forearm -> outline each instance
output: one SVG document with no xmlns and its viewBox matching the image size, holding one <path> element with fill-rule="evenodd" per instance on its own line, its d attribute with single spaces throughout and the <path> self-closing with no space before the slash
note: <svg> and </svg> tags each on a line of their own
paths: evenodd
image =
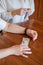
<svg viewBox="0 0 43 65">
<path fill-rule="evenodd" d="M 9 23 L 7 23 L 7 26 L 3 29 L 7 32 L 14 33 L 24 34 L 25 32 L 25 27 L 20 26 L 15 24 Z"/>
<path fill-rule="evenodd" d="M 1 59 L 7 56 L 11 55 L 11 49 L 9 48 L 5 48 L 7 49 L 0 49 L 0 59 Z"/>
</svg>

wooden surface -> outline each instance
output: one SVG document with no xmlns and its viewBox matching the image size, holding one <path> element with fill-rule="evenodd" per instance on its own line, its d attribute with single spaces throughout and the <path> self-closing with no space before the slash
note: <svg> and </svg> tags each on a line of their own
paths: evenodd
<svg viewBox="0 0 43 65">
<path fill-rule="evenodd" d="M 41 19 L 43 19 L 43 0 L 34 0 L 35 4 L 35 13 L 34 11 L 33 15 L 30 16 L 30 18 Z"/>
<path fill-rule="evenodd" d="M 0 60 L 0 65 L 43 65 L 43 22 L 41 21 L 35 20 L 32 28 L 33 29 L 37 31 L 39 35 L 38 34 L 38 39 L 35 41 L 33 42 L 31 39 L 29 47 L 31 47 L 32 51 L 32 55 L 27 55 L 30 57 L 28 59 L 24 58 L 20 56 L 21 57 L 13 56 L 9 56 Z M 28 36 L 15 34 L 7 33 L 2 36 L 0 34 L 0 49 L 3 48 L 9 47 L 16 44 L 20 44 L 23 37 L 27 37 Z M 29 28 L 29 22 L 25 22 L 27 23 L 22 24 L 22 26 Z"/>
<path fill-rule="evenodd" d="M 38 18 L 43 18 L 43 0 L 40 0 L 39 11 L 38 16 L 39 14 Z"/>
</svg>

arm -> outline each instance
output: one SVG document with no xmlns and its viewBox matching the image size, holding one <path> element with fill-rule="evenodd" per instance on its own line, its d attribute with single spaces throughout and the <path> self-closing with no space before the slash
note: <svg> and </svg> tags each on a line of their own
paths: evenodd
<svg viewBox="0 0 43 65">
<path fill-rule="evenodd" d="M 25 30 L 26 30 L 26 34 L 34 39 L 33 40 L 33 41 L 37 39 L 38 35 L 37 31 L 36 31 L 29 29 L 27 29 L 27 31 L 25 27 L 22 27 L 18 25 L 10 23 L 7 23 L 7 26 L 3 29 L 6 31 L 12 33 L 25 34 Z"/>
<path fill-rule="evenodd" d="M 0 49 L 0 59 L 4 58 L 10 55 L 17 55 L 17 56 L 22 56 L 28 58 L 28 56 L 24 54 L 31 54 L 32 52 L 30 52 L 29 50 L 31 50 L 30 48 L 28 48 L 29 47 L 22 43 L 23 44 L 17 45 L 5 49 Z M 26 47 L 25 46 L 26 46 Z M 26 50 L 26 51 L 25 50 Z M 24 52 L 25 51 L 25 52 Z M 29 51 L 29 52 L 28 51 Z"/>
<path fill-rule="evenodd" d="M 7 25 L 4 29 L 4 31 L 12 33 L 24 34 L 25 32 L 25 27 L 22 27 L 18 25 L 10 23 L 7 23 Z"/>
<path fill-rule="evenodd" d="M 7 49 L 0 49 L 0 59 L 1 59 L 7 56 L 11 55 L 11 51 L 10 48 L 5 48 Z"/>
<path fill-rule="evenodd" d="M 32 40 L 36 40 L 38 35 L 36 31 L 29 29 L 27 29 L 27 31 L 25 27 L 22 27 L 18 25 L 10 23 L 5 22 L 5 21 L 0 18 L 0 31 L 3 30 L 7 32 L 13 33 L 24 34 L 25 34 L 25 29 L 26 30 L 26 34 L 31 37 L 34 39 Z"/>
</svg>

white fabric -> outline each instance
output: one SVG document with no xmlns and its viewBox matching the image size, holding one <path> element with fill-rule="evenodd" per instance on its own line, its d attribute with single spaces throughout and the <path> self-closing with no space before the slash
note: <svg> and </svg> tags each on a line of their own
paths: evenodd
<svg viewBox="0 0 43 65">
<path fill-rule="evenodd" d="M 6 26 L 7 22 L 6 22 L 0 18 L 0 30 L 3 30 Z"/>
<path fill-rule="evenodd" d="M 29 14 L 32 15 L 30 14 L 33 13 L 35 9 L 34 8 L 34 0 L 25 0 L 25 2 L 21 2 L 21 0 L 0 0 L 0 8 L 4 8 L 2 9 L 5 10 L 15 10 L 21 8 L 30 8 L 32 12 Z M 3 7 L 1 7 L 1 6 L 2 6 Z M 1 9 L 0 10 L 1 12 Z M 2 10 L 2 12 L 3 12 L 3 11 Z"/>
<path fill-rule="evenodd" d="M 20 0 L 6 0 L 7 8 L 9 10 L 15 10 L 21 8 L 21 5 Z"/>
<path fill-rule="evenodd" d="M 5 12 L 5 11 L 0 5 L 0 14 Z"/>
<path fill-rule="evenodd" d="M 17 15 L 16 14 L 13 18 L 13 23 L 18 23 L 25 21 L 24 20 L 24 14 L 23 16 Z M 15 21 L 16 21 L 17 22 L 15 22 Z"/>
<path fill-rule="evenodd" d="M 10 12 L 5 12 L 1 14 L 2 18 L 3 19 L 8 22 L 9 22 L 9 20 L 13 18 L 13 17 Z"/>
<path fill-rule="evenodd" d="M 25 20 L 24 17 L 26 15 L 21 16 L 19 15 L 15 15 L 13 18 L 13 23 L 19 23 L 24 22 L 30 19 L 28 17 L 27 16 Z"/>
<path fill-rule="evenodd" d="M 0 0 L 0 13 L 3 13 L 3 12 L 9 11 L 9 10 L 16 10 L 21 8 L 30 8 L 31 9 L 31 12 L 30 11 L 28 16 L 29 16 L 33 14 L 33 12 L 35 11 L 35 8 L 34 8 L 34 0 L 25 0 L 25 3 L 24 0 Z M 14 16 L 14 18 L 13 18 L 13 22 L 18 23 L 18 22 L 21 22 L 20 20 L 21 20 L 21 15 L 17 15 L 17 14 Z M 6 19 L 10 18 L 11 16 L 8 16 L 7 14 Z M 25 15 L 22 16 L 22 20 L 24 20 L 23 16 Z M 19 17 L 17 18 L 17 17 Z M 27 17 L 28 18 L 28 17 Z M 15 20 L 14 20 L 15 19 Z M 23 22 L 23 21 L 22 22 Z"/>
<path fill-rule="evenodd" d="M 29 0 L 30 2 L 29 1 L 30 5 L 31 13 L 30 12 L 29 16 L 32 15 L 35 10 L 34 0 Z"/>
<path fill-rule="evenodd" d="M 7 9 L 6 0 L 0 0 L 0 13 L 2 13 L 6 11 Z"/>
<path fill-rule="evenodd" d="M 22 4 L 21 2 L 22 8 L 30 8 L 30 2 L 29 1 L 31 0 L 24 0 L 26 1 L 22 0 Z"/>
</svg>

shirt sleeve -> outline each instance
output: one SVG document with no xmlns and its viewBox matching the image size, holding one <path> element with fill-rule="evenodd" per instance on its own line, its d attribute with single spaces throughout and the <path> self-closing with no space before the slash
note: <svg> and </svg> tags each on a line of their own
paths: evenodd
<svg viewBox="0 0 43 65">
<path fill-rule="evenodd" d="M 7 23 L 8 22 L 6 22 L 0 18 L 0 30 L 2 30 L 6 27 Z"/>
<path fill-rule="evenodd" d="M 35 10 L 34 0 L 25 0 L 25 2 L 22 0 L 22 8 L 28 8 L 32 10 L 29 12 L 29 16 L 32 15 Z"/>
<path fill-rule="evenodd" d="M 30 8 L 30 1 L 28 0 L 23 1 L 25 0 L 21 0 L 22 9 L 23 8 Z"/>
<path fill-rule="evenodd" d="M 6 1 L 4 0 L 0 0 L 0 13 L 2 13 L 6 11 L 7 10 Z"/>
<path fill-rule="evenodd" d="M 29 0 L 31 12 L 30 12 L 29 16 L 33 14 L 35 10 L 35 7 L 34 0 Z"/>
</svg>

